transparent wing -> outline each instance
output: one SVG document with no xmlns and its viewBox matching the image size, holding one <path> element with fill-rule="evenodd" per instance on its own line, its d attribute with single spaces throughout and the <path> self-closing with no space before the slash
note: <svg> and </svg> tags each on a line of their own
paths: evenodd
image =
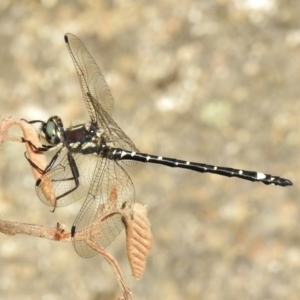
<svg viewBox="0 0 300 300">
<path fill-rule="evenodd" d="M 83 198 L 87 195 L 98 160 L 103 160 L 99 157 L 96 157 L 92 155 L 73 154 L 68 152 L 61 160 L 58 164 L 53 167 L 38 180 L 36 186 L 36 192 L 41 201 L 50 206 L 57 206 L 55 207 L 65 206 Z M 51 194 L 55 197 L 52 197 L 45 193 L 45 186 L 49 187 Z"/>
<path fill-rule="evenodd" d="M 87 106 L 88 110 L 93 122 L 97 122 L 97 117 L 96 112 L 94 106 L 95 103 L 91 102 L 88 96 L 89 93 L 96 99 L 101 100 L 102 109 L 103 109 L 109 114 L 111 114 L 113 109 L 113 98 L 110 91 L 108 86 L 96 63 L 86 48 L 83 44 L 75 35 L 69 33 L 65 35 L 65 41 L 68 49 L 71 56 L 77 72 L 86 106 Z"/>
<path fill-rule="evenodd" d="M 90 248 L 85 241 L 89 239 L 95 242 L 103 248 L 107 247 L 120 232 L 124 227 L 120 213 L 120 211 L 124 205 L 132 205 L 134 202 L 134 187 L 132 182 L 125 170 L 115 162 L 110 160 L 104 160 L 99 162 L 89 191 L 84 204 L 75 220 L 74 224 L 76 231 L 73 241 L 73 245 L 77 253 L 83 257 L 90 257 L 98 253 Z"/>
<path fill-rule="evenodd" d="M 115 147 L 121 147 L 129 150 L 138 151 L 134 144 L 130 139 L 113 120 L 110 116 L 113 109 L 113 98 L 107 84 L 96 63 L 82 42 L 75 36 L 69 33 L 65 35 L 65 41 L 68 49 L 73 61 L 79 80 L 84 100 L 92 121 L 98 124 L 101 129 L 105 130 Z"/>
</svg>

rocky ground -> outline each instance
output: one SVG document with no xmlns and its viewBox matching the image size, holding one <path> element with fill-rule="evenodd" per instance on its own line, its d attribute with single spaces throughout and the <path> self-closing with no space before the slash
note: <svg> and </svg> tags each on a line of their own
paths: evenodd
<svg viewBox="0 0 300 300">
<path fill-rule="evenodd" d="M 299 164 L 298 153 L 300 146 L 299 130 L 300 102 L 300 2 L 279 0 L 219 0 L 157 1 L 64 1 L 48 0 L 19 2 L 6 0 L 0 2 L 0 100 L 2 117 L 14 116 L 19 118 L 47 120 L 51 115 L 60 115 L 67 126 L 88 120 L 74 68 L 62 38 L 66 32 L 74 33 L 82 40 L 98 63 L 109 85 L 115 100 L 113 118 L 142 152 L 269 173 L 291 179 L 295 185 L 289 189 L 147 164 L 126 168 L 135 186 L 136 201 L 149 205 L 149 217 L 155 244 L 148 260 L 147 268 L 141 280 L 136 281 L 132 278 L 126 257 L 124 234 L 117 238 L 108 248 L 119 261 L 127 284 L 132 290 L 135 299 L 143 300 L 158 299 L 224 299 L 298 299 L 300 291 L 300 243 Z M 112 271 L 104 259 L 99 256 L 89 259 L 83 259 L 77 255 L 71 245 L 27 236 L 8 236 L 0 234 L 0 299 L 31 299 L 54 300 L 70 299 L 111 300 L 120 296 L 120 291 Z M 0 149 L 0 219 L 54 226 L 57 221 L 64 220 L 70 227 L 82 203 L 59 209 L 53 214 L 37 197 L 30 169 L 23 155 L 25 147 L 16 143 L 6 143 Z"/>
</svg>

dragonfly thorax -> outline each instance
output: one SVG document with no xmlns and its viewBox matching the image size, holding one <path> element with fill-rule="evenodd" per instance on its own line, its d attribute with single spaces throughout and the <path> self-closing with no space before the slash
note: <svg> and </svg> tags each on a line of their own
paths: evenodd
<svg viewBox="0 0 300 300">
<path fill-rule="evenodd" d="M 53 145 L 57 145 L 62 142 L 64 141 L 64 133 L 63 135 L 64 130 L 62 120 L 57 116 L 53 116 L 49 118 L 47 122 L 42 124 L 41 130 L 41 134 L 44 139 L 50 144 Z"/>
<path fill-rule="evenodd" d="M 99 130 L 98 125 L 92 122 L 92 123 L 81 124 L 65 129 L 64 134 L 64 144 L 70 151 L 85 154 L 98 154 L 101 150 L 102 146 L 106 144 L 106 139 L 104 138 L 105 134 Z"/>
</svg>

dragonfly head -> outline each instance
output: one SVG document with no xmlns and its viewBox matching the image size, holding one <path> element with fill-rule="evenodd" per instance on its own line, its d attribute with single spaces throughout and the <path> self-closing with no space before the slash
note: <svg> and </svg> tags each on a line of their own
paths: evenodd
<svg viewBox="0 0 300 300">
<path fill-rule="evenodd" d="M 62 142 L 64 141 L 64 133 L 63 135 L 64 130 L 62 120 L 57 116 L 51 116 L 46 123 L 43 123 L 41 130 L 41 134 L 43 138 L 45 138 L 48 143 L 52 145 L 57 145 Z"/>
</svg>

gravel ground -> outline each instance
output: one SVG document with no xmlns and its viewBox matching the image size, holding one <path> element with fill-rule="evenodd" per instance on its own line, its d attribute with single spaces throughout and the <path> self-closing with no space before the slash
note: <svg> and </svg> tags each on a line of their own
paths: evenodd
<svg viewBox="0 0 300 300">
<path fill-rule="evenodd" d="M 113 117 L 142 152 L 220 165 L 261 171 L 291 179 L 295 187 L 283 188 L 153 165 L 140 164 L 127 170 L 135 185 L 136 201 L 148 205 L 155 245 L 148 259 L 147 269 L 140 281 L 132 279 L 125 252 L 123 233 L 107 248 L 119 261 L 127 284 L 132 290 L 135 299 L 209 299 L 299 299 L 300 289 L 300 224 L 298 151 L 300 147 L 299 129 L 300 101 L 300 2 L 280 0 L 214 0 L 160 1 L 11 1 L 0 1 L 0 100 L 2 117 L 14 116 L 20 118 L 45 120 L 50 116 L 59 114 L 67 125 L 88 120 L 74 68 L 63 40 L 63 35 L 68 31 L 80 37 L 98 63 L 109 85 L 115 100 Z M 34 299 L 51 300 L 72 299 L 105 300 L 116 299 L 120 291 L 109 265 L 99 256 L 89 259 L 83 259 L 77 255 L 71 245 L 27 236 L 8 236 L 0 234 L 0 299 Z M 82 203 L 59 209 L 53 214 L 36 196 L 30 168 L 23 155 L 24 146 L 14 143 L 6 143 L 0 148 L 0 219 L 54 226 L 58 220 L 65 220 L 70 227 Z"/>
</svg>

